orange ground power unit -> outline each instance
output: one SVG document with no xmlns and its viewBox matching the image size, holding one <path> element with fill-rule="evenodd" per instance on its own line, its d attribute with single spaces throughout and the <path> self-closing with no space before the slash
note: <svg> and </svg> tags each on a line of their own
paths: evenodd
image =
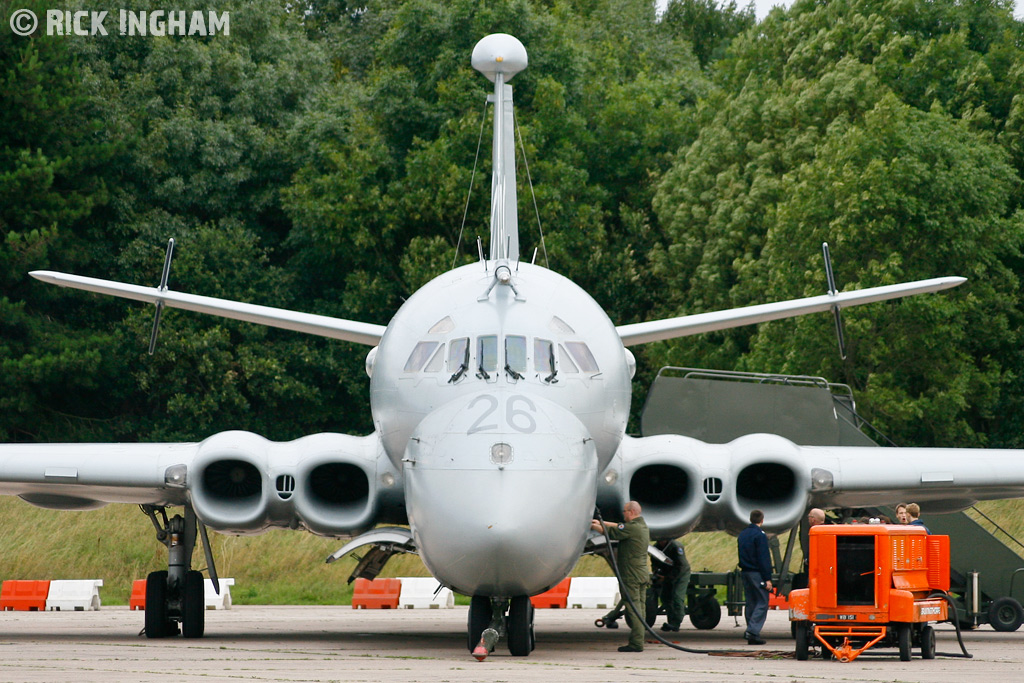
<svg viewBox="0 0 1024 683">
<path fill-rule="evenodd" d="M 813 644 L 822 644 L 822 656 L 833 655 L 841 661 L 851 661 L 869 648 L 877 645 L 898 647 L 901 660 L 910 661 L 912 647 L 919 647 L 923 659 L 935 657 L 935 636 L 929 623 L 947 620 L 947 603 L 943 595 L 950 588 L 949 536 L 928 535 L 920 526 L 869 524 L 847 525 L 818 525 L 810 529 L 808 587 L 790 592 L 790 617 L 793 622 L 797 659 L 806 660 Z"/>
</svg>

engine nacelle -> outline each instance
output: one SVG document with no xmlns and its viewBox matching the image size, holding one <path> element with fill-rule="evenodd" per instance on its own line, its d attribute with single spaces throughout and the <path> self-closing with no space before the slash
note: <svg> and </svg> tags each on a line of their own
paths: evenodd
<svg viewBox="0 0 1024 683">
<path fill-rule="evenodd" d="M 698 494 L 701 478 L 698 460 L 690 451 L 696 445 L 703 445 L 692 439 L 677 435 L 660 435 L 640 439 L 626 437 L 612 462 L 605 470 L 599 484 L 598 502 L 603 509 L 613 506 L 608 514 L 618 519 L 625 501 L 634 500 L 640 503 L 643 516 L 650 530 L 652 538 L 674 538 L 690 532 L 700 520 L 704 503 Z"/>
<path fill-rule="evenodd" d="M 796 525 L 805 513 L 812 488 L 811 475 L 799 446 L 779 436 L 764 434 L 745 435 L 727 444 L 709 444 L 689 437 L 668 434 L 641 438 L 627 437 L 599 481 L 598 504 L 602 509 L 613 511 L 617 519 L 624 502 L 633 499 L 641 504 L 644 518 L 654 538 L 676 537 L 692 531 L 727 530 L 736 533 L 748 525 L 750 512 L 760 508 L 765 514 L 764 528 L 768 531 L 785 531 Z"/>
<path fill-rule="evenodd" d="M 210 527 L 221 532 L 240 534 L 258 533 L 270 527 L 305 528 L 320 535 L 339 536 L 363 531 L 374 524 L 382 500 L 390 506 L 396 503 L 391 499 L 402 495 L 400 476 L 392 467 L 375 436 L 360 437 L 326 433 L 312 435 L 290 442 L 272 442 L 251 432 L 231 431 L 214 435 L 203 442 L 188 472 L 188 489 L 197 517 Z"/>
<path fill-rule="evenodd" d="M 786 531 L 799 523 L 807 509 L 811 487 L 811 477 L 798 446 L 783 437 L 766 434 L 752 434 L 738 438 L 726 445 L 731 454 L 731 470 L 734 474 L 731 484 L 731 494 L 727 497 L 731 514 L 739 528 L 749 525 L 749 513 L 755 509 L 763 510 L 765 517 L 763 527 L 766 531 Z"/>
</svg>

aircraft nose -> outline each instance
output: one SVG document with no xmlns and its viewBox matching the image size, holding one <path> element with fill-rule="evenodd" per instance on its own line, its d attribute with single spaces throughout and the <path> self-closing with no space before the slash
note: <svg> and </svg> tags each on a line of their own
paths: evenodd
<svg viewBox="0 0 1024 683">
<path fill-rule="evenodd" d="M 596 494 L 597 456 L 594 444 L 583 424 L 567 410 L 546 400 L 495 391 L 457 400 L 430 414 L 416 429 L 407 447 L 405 462 L 406 503 L 413 534 L 425 565 L 439 580 L 465 594 L 500 596 L 531 595 L 545 590 L 566 576 L 580 556 L 594 508 Z"/>
</svg>

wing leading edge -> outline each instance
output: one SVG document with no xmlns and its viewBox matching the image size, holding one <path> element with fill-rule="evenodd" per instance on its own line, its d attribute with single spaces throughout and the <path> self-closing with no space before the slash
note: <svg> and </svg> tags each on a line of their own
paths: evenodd
<svg viewBox="0 0 1024 683">
<path fill-rule="evenodd" d="M 945 277 L 838 293 L 739 308 L 617 326 L 616 330 L 625 346 L 635 345 L 687 336 L 746 325 L 830 310 L 943 290 L 957 286 L 966 281 L 964 277 Z"/>
<path fill-rule="evenodd" d="M 385 326 L 221 299 L 178 292 L 50 271 L 34 271 L 29 274 L 37 279 L 50 284 L 157 304 L 161 302 L 168 307 L 203 313 L 347 341 L 374 346 L 378 344 L 385 330 Z"/>
<path fill-rule="evenodd" d="M 70 444 L 57 443 L 53 444 L 0 444 L 0 495 L 14 495 L 43 508 L 74 510 L 94 509 L 110 503 L 125 503 L 159 505 L 183 505 L 187 500 L 186 471 L 198 452 L 199 443 L 122 444 L 118 443 Z"/>
</svg>

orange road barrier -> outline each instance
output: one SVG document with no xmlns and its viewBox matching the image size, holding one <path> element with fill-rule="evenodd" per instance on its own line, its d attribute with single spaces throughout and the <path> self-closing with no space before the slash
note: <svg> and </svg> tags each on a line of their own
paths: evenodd
<svg viewBox="0 0 1024 683">
<path fill-rule="evenodd" d="M 563 609 L 567 607 L 568 597 L 571 578 L 565 578 L 561 582 L 551 589 L 543 593 L 530 597 L 531 602 L 536 609 L 547 608 Z"/>
<path fill-rule="evenodd" d="M 352 608 L 357 609 L 397 609 L 399 604 L 401 589 L 401 581 L 397 579 L 376 579 L 372 581 L 360 578 L 356 578 L 352 601 Z"/>
<path fill-rule="evenodd" d="M 130 610 L 145 610 L 146 600 L 146 579 L 140 579 L 133 582 L 132 590 L 129 603 Z"/>
<path fill-rule="evenodd" d="M 0 610 L 8 611 L 12 610 L 21 611 L 45 611 L 47 598 L 49 593 L 50 581 L 7 580 L 3 582 L 0 592 Z"/>
</svg>

